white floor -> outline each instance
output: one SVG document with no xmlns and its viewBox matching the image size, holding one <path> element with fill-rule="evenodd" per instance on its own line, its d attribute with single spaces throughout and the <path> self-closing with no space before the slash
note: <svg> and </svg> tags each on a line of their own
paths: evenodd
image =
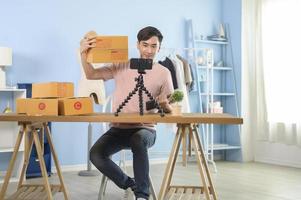
<svg viewBox="0 0 301 200">
<path fill-rule="evenodd" d="M 301 169 L 256 163 L 244 163 L 222 162 L 217 162 L 218 172 L 212 174 L 213 181 L 218 195 L 218 199 L 225 200 L 301 200 Z M 100 181 L 101 176 L 93 177 L 81 177 L 77 175 L 77 172 L 64 172 L 63 175 L 71 200 L 96 200 L 97 198 Z M 181 166 L 179 162 L 175 171 L 174 177 L 172 181 L 173 185 L 180 185 L 184 184 L 193 185 L 200 185 L 200 177 L 197 173 L 197 165 L 192 162 L 186 168 Z M 160 164 L 151 166 L 151 175 L 158 194 L 165 168 L 165 165 Z M 107 188 L 107 200 L 121 200 L 124 192 L 118 188 L 110 181 Z M 8 193 L 14 192 L 17 183 L 11 183 L 9 187 Z M 57 183 L 58 180 L 56 175 L 52 175 L 51 181 Z M 64 199 L 62 194 L 56 194 L 54 199 Z M 30 179 L 29 182 L 39 181 L 39 179 Z"/>
</svg>

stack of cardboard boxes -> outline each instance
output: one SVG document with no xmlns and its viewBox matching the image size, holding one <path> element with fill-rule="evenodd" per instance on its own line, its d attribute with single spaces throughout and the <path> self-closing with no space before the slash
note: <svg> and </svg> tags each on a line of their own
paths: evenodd
<svg viewBox="0 0 301 200">
<path fill-rule="evenodd" d="M 36 83 L 32 85 L 32 98 L 24 99 L 17 99 L 16 106 L 17 104 L 17 113 L 21 114 L 34 115 L 73 115 L 88 114 L 93 113 L 93 103 L 91 98 L 87 97 L 74 97 L 74 87 L 73 83 L 63 82 L 50 82 L 48 83 Z M 101 63 L 124 62 L 128 61 L 128 36 L 96 36 L 96 47 L 89 50 L 87 57 L 87 62 L 92 63 Z"/>
<path fill-rule="evenodd" d="M 65 82 L 50 82 L 48 83 L 34 83 L 32 86 L 32 98 L 23 98 L 17 99 L 16 106 L 17 104 L 17 113 L 21 114 L 34 115 L 50 115 L 54 116 L 59 115 L 75 115 L 88 114 L 93 113 L 93 103 L 91 97 L 74 97 L 74 87 L 73 83 Z"/>
<path fill-rule="evenodd" d="M 89 50 L 87 57 L 87 62 L 92 63 L 105 63 L 120 62 L 124 62 L 128 61 L 128 37 L 126 36 L 97 36 L 96 39 L 96 47 L 93 48 Z"/>
</svg>

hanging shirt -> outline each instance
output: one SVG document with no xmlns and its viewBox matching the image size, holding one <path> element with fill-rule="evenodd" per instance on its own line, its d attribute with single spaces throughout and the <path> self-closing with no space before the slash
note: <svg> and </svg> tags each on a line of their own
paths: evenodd
<svg viewBox="0 0 301 200">
<path fill-rule="evenodd" d="M 178 89 L 182 91 L 183 91 L 184 97 L 182 103 L 182 111 L 185 113 L 189 113 L 190 111 L 190 105 L 188 97 L 188 94 L 185 82 L 184 76 L 184 72 L 183 65 L 182 61 L 178 59 L 178 58 L 174 56 L 173 58 L 170 58 L 172 61 L 175 67 L 176 71 L 177 80 L 179 88 Z"/>
<path fill-rule="evenodd" d="M 179 55 L 176 55 L 178 59 L 180 59 L 181 60 L 183 64 L 184 76 L 186 86 L 188 91 L 190 91 L 191 86 L 192 82 L 191 69 L 189 65 L 188 61 Z"/>
<path fill-rule="evenodd" d="M 189 92 L 194 91 L 195 83 L 195 79 L 194 72 L 192 68 L 192 66 L 193 65 L 189 64 L 191 74 L 192 80 L 191 84 L 190 85 Z"/>
<path fill-rule="evenodd" d="M 176 71 L 174 66 L 171 60 L 167 57 L 166 57 L 164 61 L 159 61 L 159 63 L 165 67 L 170 71 L 172 79 L 173 87 L 174 89 L 178 89 L 178 84 L 176 76 Z"/>
</svg>

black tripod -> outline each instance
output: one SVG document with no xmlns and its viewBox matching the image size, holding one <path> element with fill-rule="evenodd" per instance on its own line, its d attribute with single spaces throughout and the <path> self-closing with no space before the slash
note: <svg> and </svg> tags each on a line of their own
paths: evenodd
<svg viewBox="0 0 301 200">
<path fill-rule="evenodd" d="M 145 72 L 143 71 L 137 71 L 139 72 L 139 76 L 135 78 L 136 83 L 137 82 L 135 87 L 118 107 L 115 113 L 115 116 L 118 116 L 118 113 L 121 112 L 122 108 L 126 105 L 133 95 L 138 91 L 139 99 L 140 116 L 141 115 L 143 115 L 143 106 L 144 108 L 143 101 L 143 91 L 145 92 L 151 101 L 154 101 L 155 107 L 156 108 L 158 109 L 161 117 L 165 116 L 163 110 L 158 103 L 154 98 L 150 92 L 148 91 L 144 85 L 143 74 L 145 74 Z"/>
</svg>

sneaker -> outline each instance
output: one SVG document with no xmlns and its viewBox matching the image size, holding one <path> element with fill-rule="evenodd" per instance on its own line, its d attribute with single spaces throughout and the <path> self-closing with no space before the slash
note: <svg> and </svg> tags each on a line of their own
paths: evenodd
<svg viewBox="0 0 301 200">
<path fill-rule="evenodd" d="M 134 200 L 134 194 L 131 188 L 130 187 L 124 191 L 124 193 L 123 200 Z"/>
<path fill-rule="evenodd" d="M 147 199 L 140 197 L 135 200 L 147 200 Z"/>
<path fill-rule="evenodd" d="M 133 189 L 131 190 L 134 190 L 136 183 L 135 184 L 135 179 L 130 177 L 129 176 L 126 182 L 126 186 L 128 187 Z"/>
</svg>

